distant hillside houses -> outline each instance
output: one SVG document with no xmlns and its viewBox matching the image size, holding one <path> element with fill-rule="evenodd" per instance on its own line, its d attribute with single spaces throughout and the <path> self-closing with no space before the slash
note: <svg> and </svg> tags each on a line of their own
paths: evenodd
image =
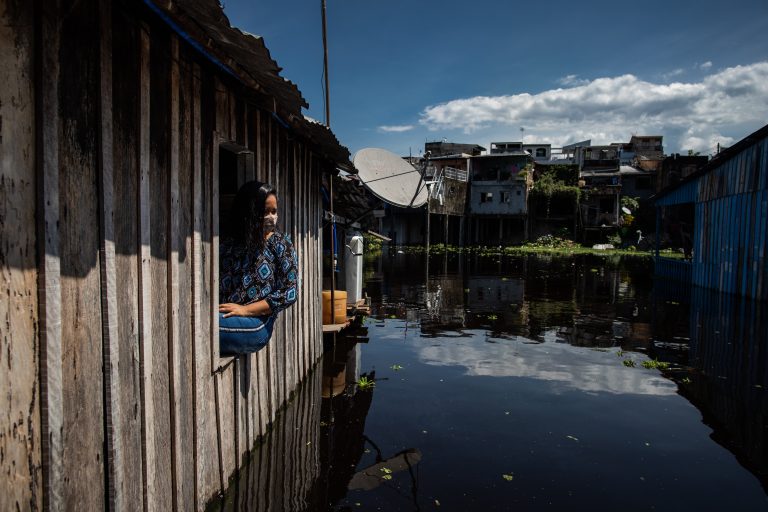
<svg viewBox="0 0 768 512">
<path fill-rule="evenodd" d="M 392 209 L 389 219 L 379 217 L 377 228 L 384 230 L 384 234 L 399 244 L 446 243 L 457 245 L 511 245 L 534 239 L 545 234 L 557 234 L 588 243 L 602 243 L 619 235 L 634 240 L 653 229 L 655 209 L 645 206 L 649 198 L 693 173 L 707 163 L 708 158 L 703 156 L 664 155 L 663 135 L 632 135 L 628 141 L 598 145 L 587 139 L 559 147 L 546 143 L 531 143 L 520 140 L 493 141 L 488 148 L 473 142 L 434 141 L 425 143 L 423 157 L 407 158 L 423 175 L 430 190 L 429 217 Z"/>
</svg>

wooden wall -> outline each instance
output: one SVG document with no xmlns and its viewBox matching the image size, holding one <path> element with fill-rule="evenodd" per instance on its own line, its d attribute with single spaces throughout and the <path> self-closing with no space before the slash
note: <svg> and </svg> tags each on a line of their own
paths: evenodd
<svg viewBox="0 0 768 512">
<path fill-rule="evenodd" d="M 278 413 L 321 355 L 320 278 L 320 172 L 327 164 L 267 111 L 255 107 L 238 84 L 209 65 L 195 50 L 152 17 L 107 1 L 47 2 L 37 13 L 26 3 L 0 0 L 0 62 L 9 79 L 1 86 L 0 252 L 4 299 L 0 305 L 4 328 L 0 340 L 0 451 L 0 509 L 28 509 L 199 510 L 226 486 L 248 450 L 268 432 Z M 291 235 L 299 255 L 302 287 L 297 304 L 280 315 L 270 346 L 250 357 L 220 359 L 217 354 L 218 264 L 218 150 L 228 140 L 253 152 L 254 165 L 240 178 L 270 181 L 279 191 L 280 228 Z"/>
</svg>

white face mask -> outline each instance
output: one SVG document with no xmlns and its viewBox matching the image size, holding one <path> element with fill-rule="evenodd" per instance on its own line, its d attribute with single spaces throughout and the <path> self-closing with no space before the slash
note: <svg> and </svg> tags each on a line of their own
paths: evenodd
<svg viewBox="0 0 768 512">
<path fill-rule="evenodd" d="M 277 214 L 264 215 L 264 219 L 263 223 L 265 232 L 267 233 L 275 231 L 278 219 Z"/>
</svg>

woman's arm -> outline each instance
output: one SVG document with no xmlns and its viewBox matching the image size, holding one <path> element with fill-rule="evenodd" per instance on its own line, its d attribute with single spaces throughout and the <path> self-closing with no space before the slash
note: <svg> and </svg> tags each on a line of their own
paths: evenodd
<svg viewBox="0 0 768 512">
<path fill-rule="evenodd" d="M 239 316 L 250 317 L 271 315 L 272 310 L 269 304 L 266 300 L 261 300 L 245 305 L 231 303 L 219 304 L 219 312 L 224 314 L 225 318 L 233 316 Z"/>
<path fill-rule="evenodd" d="M 275 276 L 275 288 L 265 299 L 268 303 L 272 311 L 277 312 L 281 311 L 296 302 L 300 285 L 298 277 L 298 257 L 290 238 L 286 234 L 276 246 L 277 254 L 276 252 L 277 260 Z"/>
</svg>

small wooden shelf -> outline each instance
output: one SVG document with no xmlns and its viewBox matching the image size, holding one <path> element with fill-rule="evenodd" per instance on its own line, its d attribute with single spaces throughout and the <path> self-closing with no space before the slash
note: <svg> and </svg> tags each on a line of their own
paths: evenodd
<svg viewBox="0 0 768 512">
<path fill-rule="evenodd" d="M 348 321 L 347 323 L 335 324 L 324 324 L 323 327 L 323 333 L 337 333 L 349 325 Z"/>
</svg>

